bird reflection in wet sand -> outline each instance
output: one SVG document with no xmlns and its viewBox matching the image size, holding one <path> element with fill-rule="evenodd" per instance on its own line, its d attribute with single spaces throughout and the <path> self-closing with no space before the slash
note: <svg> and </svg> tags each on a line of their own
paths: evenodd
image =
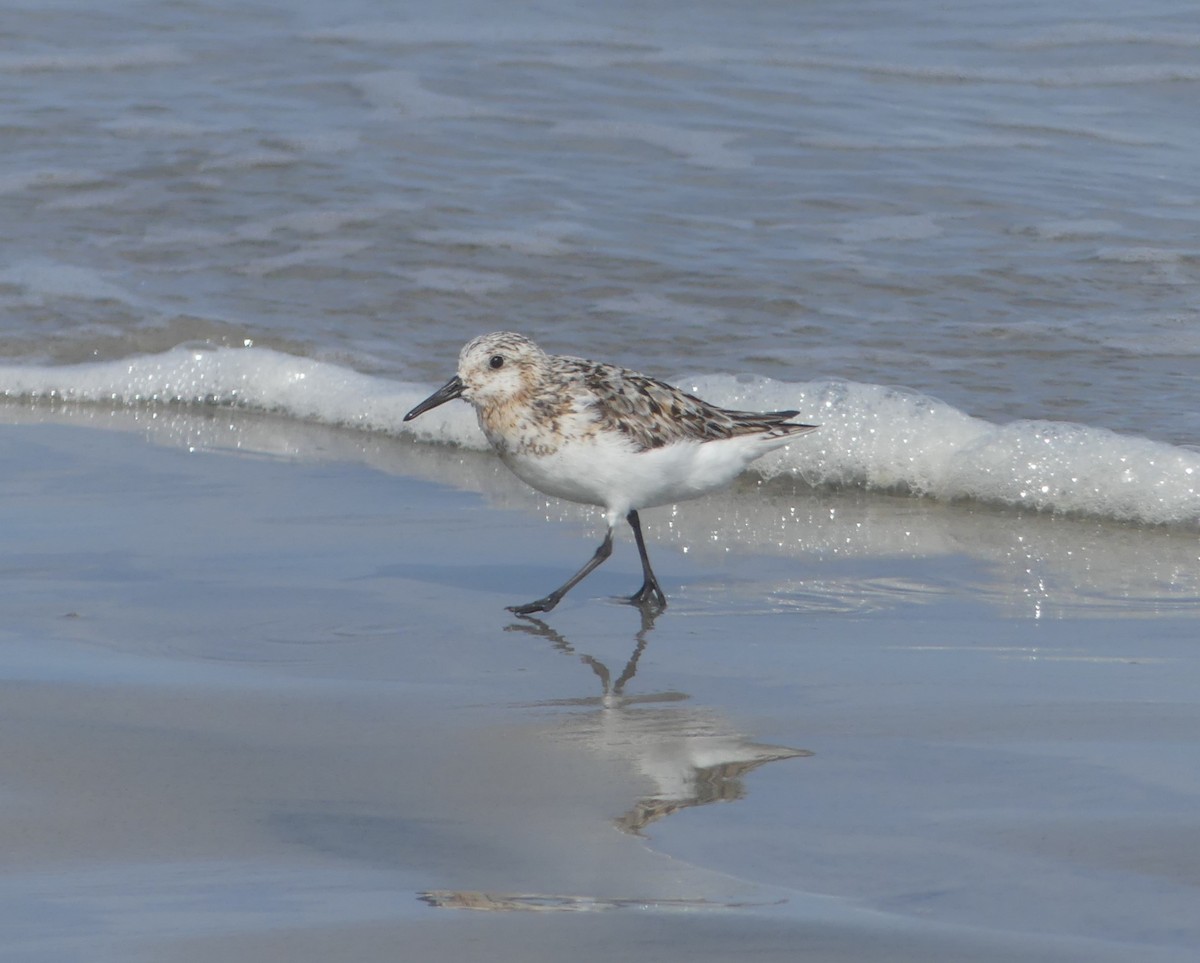
<svg viewBox="0 0 1200 963">
<path fill-rule="evenodd" d="M 675 690 L 629 697 L 624 689 L 634 677 L 654 624 L 653 615 L 644 614 L 633 651 L 615 681 L 609 667 L 590 654 L 580 652 L 560 633 L 539 619 L 529 618 L 505 629 L 546 639 L 562 653 L 575 656 L 593 671 L 601 683 L 601 695 L 537 702 L 537 707 L 575 707 L 595 710 L 568 715 L 554 734 L 604 758 L 619 758 L 651 781 L 654 790 L 638 800 L 614 822 L 622 831 L 637 835 L 649 824 L 681 810 L 710 803 L 734 801 L 746 796 L 742 778 L 765 763 L 813 755 L 810 751 L 753 742 L 740 733 L 715 709 L 667 704 L 688 701 L 689 695 Z"/>
</svg>

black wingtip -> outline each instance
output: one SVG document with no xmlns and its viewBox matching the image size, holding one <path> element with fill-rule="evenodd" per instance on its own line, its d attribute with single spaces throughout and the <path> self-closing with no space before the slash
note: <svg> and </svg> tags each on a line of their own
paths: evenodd
<svg viewBox="0 0 1200 963">
<path fill-rule="evenodd" d="M 763 417 L 766 419 L 777 422 L 777 427 L 790 430 L 796 433 L 815 429 L 820 426 L 803 423 L 794 423 L 789 420 L 798 416 L 801 412 L 794 410 L 780 411 L 766 413 Z"/>
</svg>

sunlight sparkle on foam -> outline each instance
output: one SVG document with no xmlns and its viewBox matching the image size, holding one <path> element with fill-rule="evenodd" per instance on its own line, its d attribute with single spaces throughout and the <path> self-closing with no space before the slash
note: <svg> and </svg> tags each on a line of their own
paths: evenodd
<svg viewBox="0 0 1200 963">
<path fill-rule="evenodd" d="M 799 384 L 716 375 L 684 383 L 689 390 L 716 403 L 751 410 L 799 409 L 799 418 L 821 427 L 755 464 L 762 477 L 790 476 L 814 486 L 905 492 L 946 500 L 973 499 L 1046 511 L 1155 524 L 1200 523 L 1200 451 L 1089 426 L 1049 421 L 1019 421 L 1000 426 L 968 415 L 950 405 L 914 391 L 844 381 L 821 381 Z M 9 398 L 52 397 L 60 400 L 128 404 L 148 402 L 228 405 L 281 414 L 302 421 L 412 436 L 481 450 L 487 446 L 467 404 L 445 405 L 406 426 L 402 416 L 429 393 L 429 386 L 386 380 L 336 365 L 261 348 L 217 348 L 192 345 L 154 356 L 62 367 L 0 365 L 0 391 Z"/>
</svg>

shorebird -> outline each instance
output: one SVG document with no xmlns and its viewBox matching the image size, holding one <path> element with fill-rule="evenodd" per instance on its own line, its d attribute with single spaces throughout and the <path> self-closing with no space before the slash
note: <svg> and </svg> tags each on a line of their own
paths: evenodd
<svg viewBox="0 0 1200 963">
<path fill-rule="evenodd" d="M 512 332 L 497 332 L 477 337 L 462 348 L 455 377 L 403 416 L 405 422 L 458 397 L 474 406 L 482 431 L 505 464 L 522 480 L 545 494 L 603 508 L 608 526 L 606 536 L 589 561 L 560 587 L 533 602 L 508 608 L 519 616 L 550 611 L 575 586 L 611 555 L 616 522 L 623 516 L 633 530 L 643 569 L 643 584 L 628 602 L 658 612 L 668 603 L 650 564 L 637 510 L 689 499 L 728 484 L 751 462 L 817 426 L 792 422 L 798 411 L 750 412 L 719 408 L 666 383 L 614 365 L 546 353 L 527 337 Z"/>
</svg>

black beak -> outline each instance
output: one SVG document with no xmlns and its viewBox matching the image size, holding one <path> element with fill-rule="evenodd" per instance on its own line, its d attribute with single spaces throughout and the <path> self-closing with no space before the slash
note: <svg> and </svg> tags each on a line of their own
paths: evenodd
<svg viewBox="0 0 1200 963">
<path fill-rule="evenodd" d="M 428 411 L 450 401 L 460 397 L 464 389 L 463 381 L 456 375 L 442 387 L 407 413 L 402 420 L 407 422 Z"/>
</svg>

